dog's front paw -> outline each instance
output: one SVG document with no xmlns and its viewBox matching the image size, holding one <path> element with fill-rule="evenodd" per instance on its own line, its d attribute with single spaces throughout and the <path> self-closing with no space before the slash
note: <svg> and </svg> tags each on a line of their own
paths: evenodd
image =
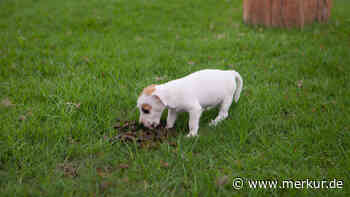
<svg viewBox="0 0 350 197">
<path fill-rule="evenodd" d="M 174 127 L 174 125 L 166 125 L 165 129 L 166 127 L 166 129 L 170 129 Z"/>
<path fill-rule="evenodd" d="M 188 138 L 195 137 L 199 135 L 196 133 L 191 133 L 191 132 L 187 135 L 185 136 Z"/>
<path fill-rule="evenodd" d="M 217 122 L 215 120 L 211 120 L 211 123 L 210 121 L 209 126 L 213 127 L 217 125 Z"/>
</svg>

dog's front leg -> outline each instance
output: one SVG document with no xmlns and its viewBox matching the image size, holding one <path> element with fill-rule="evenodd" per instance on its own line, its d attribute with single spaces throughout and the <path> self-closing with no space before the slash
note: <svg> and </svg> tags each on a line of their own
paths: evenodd
<svg viewBox="0 0 350 197">
<path fill-rule="evenodd" d="M 168 109 L 167 123 L 166 128 L 171 128 L 173 127 L 177 117 L 177 113 L 175 109 Z"/>
<path fill-rule="evenodd" d="M 198 134 L 199 122 L 202 111 L 202 108 L 200 107 L 198 108 L 196 108 L 190 111 L 189 112 L 189 127 L 190 131 L 187 137 L 191 137 L 199 135 Z"/>
</svg>

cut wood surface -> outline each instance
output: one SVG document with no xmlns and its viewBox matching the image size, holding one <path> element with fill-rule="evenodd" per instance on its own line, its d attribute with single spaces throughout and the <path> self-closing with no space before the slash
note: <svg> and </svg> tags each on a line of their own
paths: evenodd
<svg viewBox="0 0 350 197">
<path fill-rule="evenodd" d="M 275 27 L 304 27 L 304 25 L 309 24 L 316 22 L 324 23 L 327 22 L 331 14 L 332 0 L 243 0 L 243 19 L 245 23 L 255 25 L 264 25 L 268 27 L 272 26 Z"/>
</svg>

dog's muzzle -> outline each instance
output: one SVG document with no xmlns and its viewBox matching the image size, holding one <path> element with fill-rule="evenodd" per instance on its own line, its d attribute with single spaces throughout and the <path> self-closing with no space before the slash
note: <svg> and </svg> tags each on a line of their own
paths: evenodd
<svg viewBox="0 0 350 197">
<path fill-rule="evenodd" d="M 150 129 L 156 129 L 154 128 L 158 127 L 159 124 L 155 123 L 157 122 L 152 122 L 142 121 L 140 122 L 146 127 Z"/>
</svg>

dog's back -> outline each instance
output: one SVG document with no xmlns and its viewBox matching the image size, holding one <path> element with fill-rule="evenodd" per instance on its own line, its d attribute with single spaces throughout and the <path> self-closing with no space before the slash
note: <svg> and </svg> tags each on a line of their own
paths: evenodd
<svg viewBox="0 0 350 197">
<path fill-rule="evenodd" d="M 185 97 L 196 98 L 200 102 L 201 107 L 213 106 L 219 104 L 223 99 L 229 95 L 235 94 L 235 101 L 237 101 L 241 90 L 241 83 L 237 83 L 237 74 L 240 79 L 239 82 L 241 82 L 241 79 L 239 75 L 236 71 L 230 70 L 205 69 L 198 71 L 179 79 L 171 81 L 163 85 L 176 89 L 177 94 L 181 94 L 188 95 Z M 236 89 L 240 89 L 237 95 L 236 93 Z M 239 87 L 236 86 L 239 85 Z"/>
</svg>

